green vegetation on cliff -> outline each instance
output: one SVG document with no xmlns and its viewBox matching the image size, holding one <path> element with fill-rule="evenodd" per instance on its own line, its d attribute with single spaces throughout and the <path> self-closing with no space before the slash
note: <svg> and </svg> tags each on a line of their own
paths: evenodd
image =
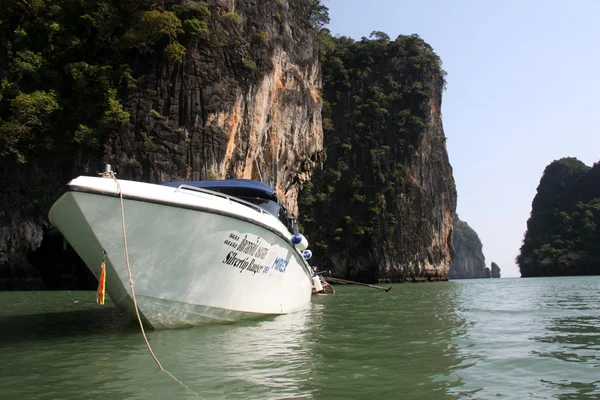
<svg viewBox="0 0 600 400">
<path fill-rule="evenodd" d="M 433 278 L 423 266 L 441 263 L 443 250 L 436 252 L 428 248 L 434 235 L 442 230 L 443 223 L 437 209 L 436 196 L 448 196 L 448 207 L 454 212 L 455 202 L 454 186 L 445 150 L 445 135 L 437 121 L 445 75 L 439 58 L 428 44 L 416 35 L 400 36 L 393 41 L 383 32 L 373 32 L 371 36 L 358 41 L 345 37 L 332 37 L 325 29 L 320 34 L 323 78 L 323 127 L 327 157 L 322 169 L 316 171 L 310 185 L 306 186 L 300 199 L 302 226 L 316 250 L 316 263 L 323 268 L 333 269 L 340 275 L 366 281 L 387 278 L 396 280 Z M 415 169 L 416 160 L 422 160 L 424 165 L 432 161 L 421 147 L 425 140 L 434 148 L 432 159 L 439 159 L 440 168 L 434 174 L 433 182 L 419 182 L 422 178 Z"/>
<path fill-rule="evenodd" d="M 319 267 L 334 267 L 340 275 L 366 281 L 387 278 L 397 281 L 446 278 L 452 256 L 451 223 L 456 204 L 456 192 L 446 150 L 440 112 L 445 73 L 433 49 L 415 34 L 391 39 L 381 31 L 359 41 L 330 35 L 322 26 L 328 22 L 327 10 L 319 0 L 239 0 L 231 1 L 79 0 L 9 1 L 0 8 L 0 55 L 0 101 L 0 182 L 6 189 L 0 196 L 5 212 L 0 217 L 0 224 L 11 228 L 0 232 L 0 260 L 23 263 L 41 244 L 48 208 L 61 186 L 76 175 L 94 175 L 106 161 L 118 168 L 120 178 L 154 182 L 170 179 L 206 179 L 234 172 L 274 180 L 294 202 L 297 188 L 309 177 L 314 163 L 321 161 L 321 99 L 327 158 L 302 195 L 303 226 L 313 245 Z M 254 151 L 269 141 L 282 144 L 270 152 Z M 322 67 L 320 71 L 314 32 L 318 35 Z M 259 129 L 263 142 L 252 143 Z M 319 94 L 320 72 L 325 85 Z M 299 137 L 310 137 L 301 143 L 293 142 Z"/>
<path fill-rule="evenodd" d="M 55 261 L 54 248 L 62 249 L 62 239 L 56 238 L 55 247 L 48 232 L 47 212 L 63 184 L 79 175 L 95 175 L 106 162 L 112 164 L 120 178 L 156 183 L 164 180 L 205 179 L 236 172 L 239 176 L 247 165 L 259 165 L 268 180 L 287 183 L 297 163 L 303 165 L 302 179 L 309 174 L 315 154 L 321 151 L 318 53 L 315 30 L 328 21 L 326 12 L 318 0 L 244 0 L 222 1 L 190 0 L 163 1 L 157 0 L 7 0 L 0 6 L 0 187 L 0 286 L 38 275 L 55 276 L 57 281 L 72 282 L 75 263 Z M 291 137 L 298 142 L 288 142 L 293 151 L 260 152 L 262 159 L 252 162 L 258 155 L 248 137 Z M 286 188 L 294 200 L 301 181 L 299 177 Z M 264 116 L 261 124 L 253 123 L 255 115 Z M 286 85 L 263 84 L 269 79 Z M 270 168 L 288 163 L 294 168 Z M 230 137 L 236 150 L 231 152 Z"/>
<path fill-rule="evenodd" d="M 224 69 L 235 70 L 236 80 L 248 83 L 273 66 L 270 56 L 274 43 L 283 41 L 283 35 L 254 29 L 260 26 L 255 21 L 240 33 L 243 22 L 239 12 L 246 11 L 260 17 L 255 19 L 283 21 L 284 9 L 302 17 L 300 23 L 316 29 L 328 21 L 327 13 L 318 0 L 295 1 L 289 5 L 280 0 L 266 1 L 258 6 L 256 1 L 238 3 L 232 12 L 219 3 L 193 0 L 170 2 L 154 0 L 105 0 L 101 1 L 81 0 L 9 1 L 0 6 L 0 84 L 0 157 L 14 158 L 21 163 L 26 162 L 29 156 L 50 156 L 60 159 L 71 159 L 75 153 L 85 150 L 98 151 L 110 134 L 114 134 L 127 122 L 134 123 L 140 116 L 132 115 L 124 104 L 127 97 L 139 90 L 152 90 L 148 86 L 160 73 L 161 66 L 181 64 L 189 52 L 194 60 L 225 58 Z M 215 83 L 222 77 L 218 71 L 204 71 L 204 75 Z M 159 119 L 169 110 L 154 110 L 153 115 Z M 152 146 L 152 140 L 148 139 L 146 145 Z"/>
<path fill-rule="evenodd" d="M 130 115 L 123 108 L 121 100 L 124 91 L 136 82 L 130 66 L 138 56 L 138 51 L 130 52 L 130 48 L 138 48 L 144 32 L 146 52 L 163 50 L 174 41 L 181 28 L 181 21 L 172 13 L 144 10 L 146 3 L 110 1 L 49 1 L 25 2 L 9 1 L 0 11 L 0 53 L 8 55 L 0 61 L 0 116 L 0 156 L 12 156 L 25 163 L 29 154 L 51 154 L 55 157 L 68 158 L 80 147 L 99 147 L 101 135 L 118 128 L 121 123 L 129 120 Z M 135 29 L 146 21 L 146 30 Z"/>
<path fill-rule="evenodd" d="M 600 274 L 600 163 L 596 163 L 591 168 L 574 158 L 563 158 L 548 164 L 538 186 L 536 195 L 533 201 L 531 215 L 527 223 L 527 230 L 517 260 L 522 277 L 581 275 Z"/>
</svg>

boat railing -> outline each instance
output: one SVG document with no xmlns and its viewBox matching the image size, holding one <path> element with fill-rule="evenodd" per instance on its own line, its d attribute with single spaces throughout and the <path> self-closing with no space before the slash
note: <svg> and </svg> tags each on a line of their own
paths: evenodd
<svg viewBox="0 0 600 400">
<path fill-rule="evenodd" d="M 211 190 L 183 184 L 179 186 L 174 192 L 178 192 L 180 189 L 189 190 L 206 194 L 213 195 L 219 197 L 224 198 L 230 201 L 230 202 L 234 202 L 239 203 L 254 209 L 260 213 L 269 214 L 266 210 L 257 205 L 242 199 L 219 192 Z"/>
</svg>

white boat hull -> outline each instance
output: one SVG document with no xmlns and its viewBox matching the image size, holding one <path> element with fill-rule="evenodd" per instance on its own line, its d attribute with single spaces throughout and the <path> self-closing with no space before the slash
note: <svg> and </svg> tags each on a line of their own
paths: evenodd
<svg viewBox="0 0 600 400">
<path fill-rule="evenodd" d="M 128 254 L 138 308 L 145 323 L 155 328 L 166 328 L 195 325 L 217 321 L 232 321 L 268 314 L 284 314 L 307 307 L 310 303 L 312 284 L 310 268 L 288 239 L 291 235 L 275 217 L 223 198 L 201 193 L 192 193 L 161 186 L 127 181 L 119 181 L 123 192 Z M 120 201 L 115 181 L 111 179 L 79 177 L 70 183 L 68 189 L 52 207 L 49 217 L 94 274 L 99 277 L 103 250 L 106 251 L 106 291 L 116 306 L 130 314 L 135 315 L 130 289 L 123 238 Z"/>
</svg>

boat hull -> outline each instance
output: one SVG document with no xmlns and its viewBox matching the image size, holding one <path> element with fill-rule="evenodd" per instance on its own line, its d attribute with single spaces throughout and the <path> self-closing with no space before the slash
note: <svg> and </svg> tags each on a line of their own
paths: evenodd
<svg viewBox="0 0 600 400">
<path fill-rule="evenodd" d="M 247 207 L 235 205 L 233 213 L 227 213 L 227 199 L 212 198 L 208 195 L 193 195 L 166 188 L 158 190 L 161 194 L 145 198 L 128 194 L 123 184 L 127 245 L 130 269 L 138 308 L 145 323 L 155 328 L 168 328 L 203 324 L 218 321 L 232 321 L 269 314 L 284 314 L 307 307 L 310 303 L 312 284 L 311 274 L 308 266 L 283 232 L 266 217 Z M 122 228 L 120 199 L 116 190 L 88 190 L 72 184 L 53 206 L 50 212 L 50 219 L 96 276 L 100 276 L 100 265 L 105 250 L 106 278 L 106 292 L 117 307 L 135 316 L 129 282 Z"/>
</svg>

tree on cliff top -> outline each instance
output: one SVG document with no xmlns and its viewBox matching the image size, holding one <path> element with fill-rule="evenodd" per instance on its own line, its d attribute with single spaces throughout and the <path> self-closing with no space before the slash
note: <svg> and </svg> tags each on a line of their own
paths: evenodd
<svg viewBox="0 0 600 400">
<path fill-rule="evenodd" d="M 328 24 L 330 20 L 328 10 L 328 8 L 322 4 L 320 0 L 308 0 L 305 6 L 305 12 L 307 19 L 313 28 L 317 29 L 321 29 L 323 26 Z"/>
<path fill-rule="evenodd" d="M 533 201 L 531 215 L 527 223 L 527 229 L 519 254 L 516 259 L 523 277 L 600 274 L 600 200 L 600 164 L 596 163 L 591 168 L 574 158 L 563 158 L 552 162 L 546 167 Z"/>
</svg>

